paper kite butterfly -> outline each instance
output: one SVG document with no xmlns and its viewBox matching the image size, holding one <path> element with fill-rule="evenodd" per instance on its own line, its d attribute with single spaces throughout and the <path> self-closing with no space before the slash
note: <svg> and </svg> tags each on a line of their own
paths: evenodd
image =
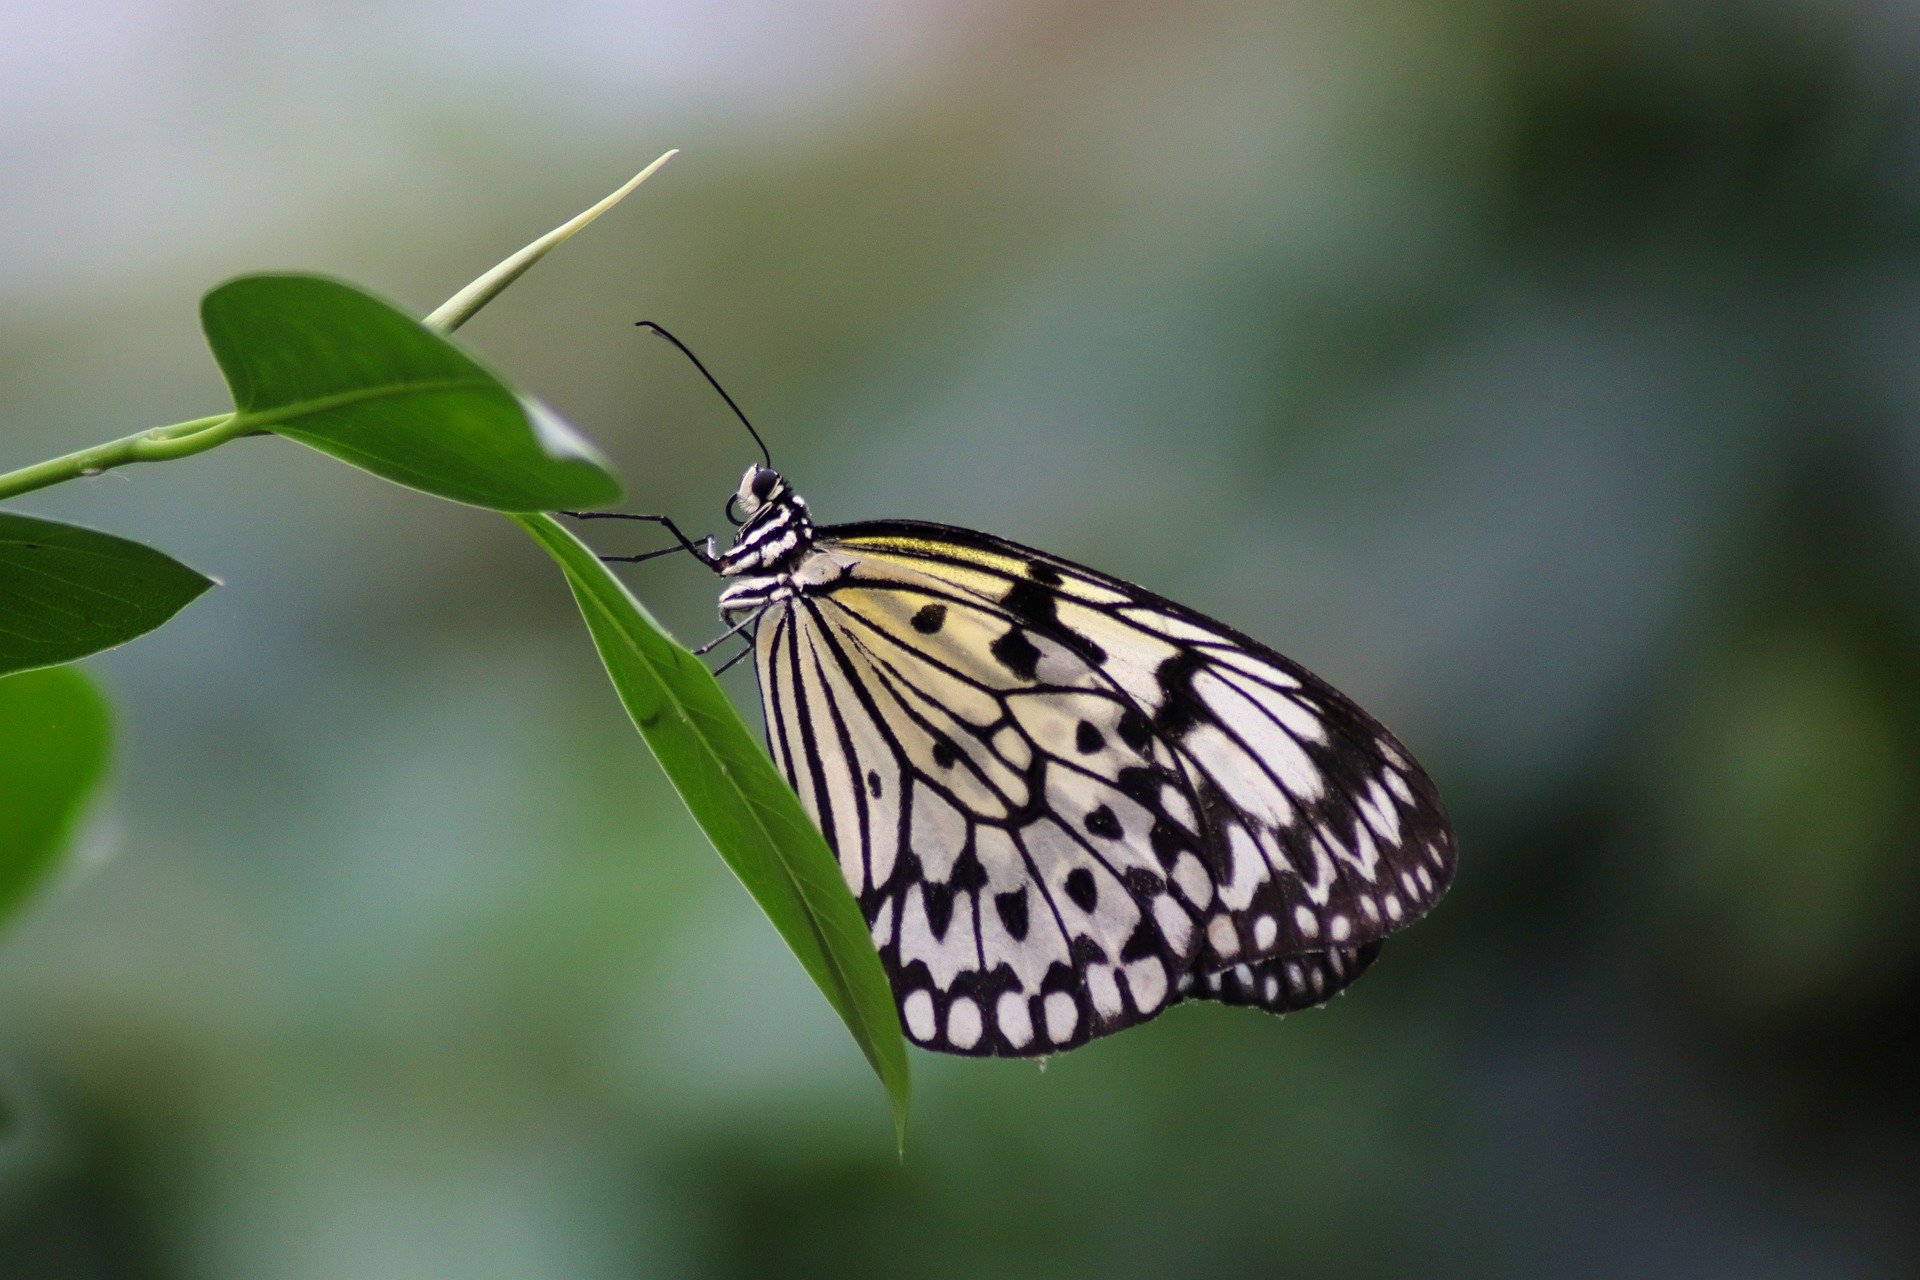
<svg viewBox="0 0 1920 1280">
<path fill-rule="evenodd" d="M 1182 1000 L 1212 1000 L 1280 1013 L 1319 1005 L 1356 980 L 1377 958 L 1385 938 L 1426 913 L 1446 890 L 1457 864 L 1454 836 L 1434 783 L 1383 725 L 1304 667 L 1231 628 L 1146 590 L 1059 557 L 979 532 L 910 520 L 815 526 L 804 499 L 771 466 L 753 465 L 729 504 L 739 528 L 730 548 L 674 536 L 725 579 L 721 613 L 751 638 L 771 754 L 834 850 L 890 978 L 907 1036 L 926 1048 L 967 1055 L 1044 1056 L 1145 1021 Z"/>
</svg>

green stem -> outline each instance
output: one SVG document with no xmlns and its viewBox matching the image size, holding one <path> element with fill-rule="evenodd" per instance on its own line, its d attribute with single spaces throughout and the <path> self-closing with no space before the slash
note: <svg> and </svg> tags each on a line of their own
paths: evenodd
<svg viewBox="0 0 1920 1280">
<path fill-rule="evenodd" d="M 320 410 L 369 399 L 459 384 L 425 384 L 344 394 L 252 416 L 231 412 L 157 428 L 0 475 L 0 499 L 10 498 L 74 479 L 92 476 L 128 463 L 167 460 L 189 456 L 238 438 L 264 433 L 266 429 Z M 670 150 L 601 202 L 516 253 L 459 292 L 424 320 L 427 327 L 443 334 L 455 330 L 537 261 L 619 202 L 676 153 Z"/>
<path fill-rule="evenodd" d="M 166 460 L 190 456 L 237 438 L 261 433 L 257 420 L 245 420 L 231 412 L 148 430 L 0 475 L 0 499 L 14 497 L 73 479 L 92 476 L 129 463 Z"/>
</svg>

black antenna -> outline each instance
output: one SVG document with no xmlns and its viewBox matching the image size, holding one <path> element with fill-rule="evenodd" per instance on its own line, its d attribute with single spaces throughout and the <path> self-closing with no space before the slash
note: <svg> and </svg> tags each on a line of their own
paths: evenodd
<svg viewBox="0 0 1920 1280">
<path fill-rule="evenodd" d="M 680 340 L 658 323 L 648 320 L 636 322 L 636 326 L 650 331 L 671 343 L 689 360 L 741 421 L 762 451 L 764 461 L 768 469 L 772 469 L 770 451 L 742 410 L 694 353 Z"/>
</svg>

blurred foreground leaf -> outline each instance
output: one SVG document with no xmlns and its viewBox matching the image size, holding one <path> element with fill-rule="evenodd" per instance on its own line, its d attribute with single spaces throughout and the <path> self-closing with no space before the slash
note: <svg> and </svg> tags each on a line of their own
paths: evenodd
<svg viewBox="0 0 1920 1280">
<path fill-rule="evenodd" d="M 587 547 L 548 516 L 522 516 L 515 519 L 559 562 L 622 701 L 700 826 L 785 939 L 849 1029 L 888 1091 L 898 1133 L 903 1143 L 910 1083 L 905 1048 L 892 993 L 860 912 L 824 839 L 710 672 L 697 657 L 669 637 Z"/>
<path fill-rule="evenodd" d="M 126 642 L 159 626 L 212 585 L 211 580 L 150 547 L 87 528 L 0 511 L 0 675 L 65 663 Z"/>
<path fill-rule="evenodd" d="M 0 677 L 0 924 L 9 919 L 32 890 L 57 863 L 85 803 L 105 770 L 110 747 L 110 722 L 105 700 L 88 677 L 72 667 L 59 667 Z"/>
<path fill-rule="evenodd" d="M 535 404 L 522 401 L 509 387 L 460 349 L 399 309 L 337 281 L 305 275 L 257 275 L 238 278 L 213 290 L 202 300 L 202 327 L 231 389 L 241 420 L 293 439 L 396 483 L 452 500 L 505 511 L 531 511 L 604 505 L 618 499 L 620 488 L 591 444 Z"/>
</svg>

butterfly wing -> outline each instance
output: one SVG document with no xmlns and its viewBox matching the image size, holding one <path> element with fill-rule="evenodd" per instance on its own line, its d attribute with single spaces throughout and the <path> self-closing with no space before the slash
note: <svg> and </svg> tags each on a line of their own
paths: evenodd
<svg viewBox="0 0 1920 1280">
<path fill-rule="evenodd" d="M 757 650 L 774 754 L 837 850 L 894 981 L 909 1035 L 928 1046 L 969 1053 L 1043 1054 L 1145 1019 L 1182 995 L 1288 1010 L 1317 1002 L 1360 975 L 1385 936 L 1431 908 L 1453 874 L 1454 840 L 1433 784 L 1382 726 L 1306 669 L 1223 625 L 1135 586 L 1032 549 L 964 529 L 886 521 L 823 530 L 809 593 L 763 618 Z"/>
<path fill-rule="evenodd" d="M 1374 962 L 1385 943 L 1376 941 L 1357 948 L 1340 948 L 1275 957 L 1236 964 L 1220 971 L 1187 973 L 1179 988 L 1183 998 L 1212 1000 L 1231 1005 L 1252 1006 L 1278 1015 L 1320 1005 L 1357 979 Z"/>
<path fill-rule="evenodd" d="M 1207 919 L 1198 967 L 1207 970 L 1255 957 L 1358 945 L 1383 938 L 1428 911 L 1451 881 L 1456 859 L 1452 830 L 1434 785 L 1392 734 L 1350 700 L 1297 663 L 1218 622 L 1140 588 L 1054 556 L 986 535 L 913 522 L 880 522 L 832 528 L 830 539 L 875 563 L 886 561 L 932 573 L 978 596 L 996 600 L 1024 633 L 1049 635 L 1086 654 L 1147 716 L 1156 735 L 1172 744 L 1200 800 L 1219 896 Z"/>
<path fill-rule="evenodd" d="M 1051 1053 L 1152 1017 L 1176 999 L 1176 983 L 1189 968 L 1210 889 L 1199 819 L 1172 751 L 1138 727 L 1139 713 L 1093 666 L 1047 637 L 1033 637 L 1031 654 L 994 648 L 1013 620 L 1004 611 L 914 567 L 828 550 L 820 554 L 843 557 L 848 573 L 830 588 L 768 609 L 756 631 L 756 658 L 772 753 L 838 855 L 889 972 L 908 1035 L 925 1046 L 961 1053 L 1015 1055 Z M 1036 678 L 1014 675 L 1004 657 Z"/>
</svg>

